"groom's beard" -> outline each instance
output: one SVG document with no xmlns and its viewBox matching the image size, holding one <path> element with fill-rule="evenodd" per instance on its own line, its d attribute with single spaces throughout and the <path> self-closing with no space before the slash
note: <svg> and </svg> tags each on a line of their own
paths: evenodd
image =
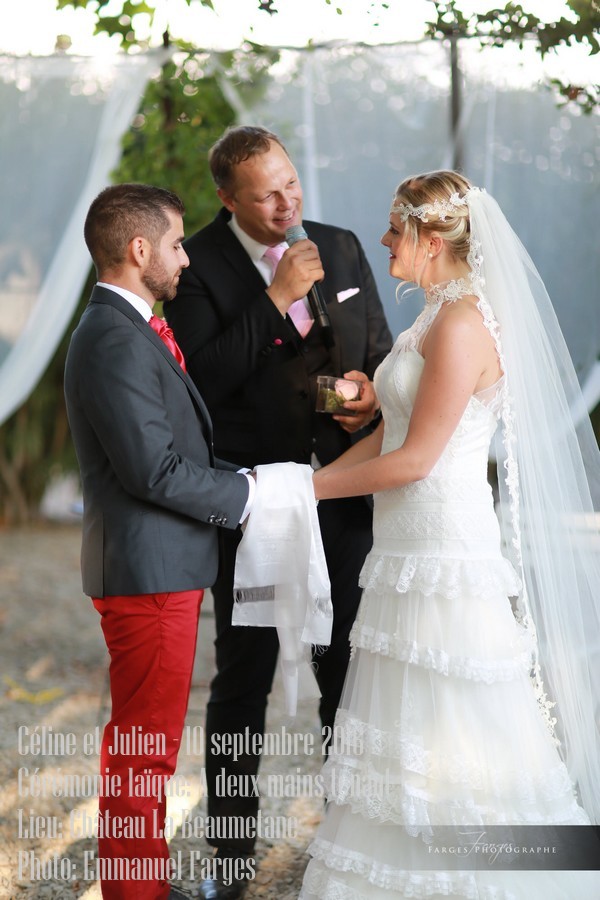
<svg viewBox="0 0 600 900">
<path fill-rule="evenodd" d="M 145 273 L 141 277 L 142 282 L 149 290 L 156 301 L 169 301 L 174 299 L 176 295 L 178 281 L 181 269 L 171 276 L 169 274 L 163 262 L 157 256 L 156 251 L 152 251 L 152 255 L 149 267 Z"/>
</svg>

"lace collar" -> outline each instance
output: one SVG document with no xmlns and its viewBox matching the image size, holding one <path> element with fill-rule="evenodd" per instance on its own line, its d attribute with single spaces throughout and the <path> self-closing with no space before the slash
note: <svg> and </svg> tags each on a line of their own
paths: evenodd
<svg viewBox="0 0 600 900">
<path fill-rule="evenodd" d="M 425 296 L 426 304 L 440 304 L 444 302 L 455 302 L 463 296 L 470 294 L 474 294 L 473 280 L 471 274 L 464 277 L 431 285 L 425 292 Z"/>
<path fill-rule="evenodd" d="M 425 292 L 426 304 L 441 304 L 445 302 L 454 302 L 466 295 L 476 295 L 481 301 L 483 297 L 484 281 L 482 274 L 482 265 L 481 246 L 479 242 L 471 240 L 471 248 L 466 259 L 471 271 L 464 277 L 431 285 Z"/>
</svg>

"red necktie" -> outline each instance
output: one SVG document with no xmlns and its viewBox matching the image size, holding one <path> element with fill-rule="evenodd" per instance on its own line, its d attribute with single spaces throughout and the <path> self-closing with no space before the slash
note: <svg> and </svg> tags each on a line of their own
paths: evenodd
<svg viewBox="0 0 600 900">
<path fill-rule="evenodd" d="M 288 314 L 302 338 L 306 337 L 311 328 L 314 323 L 314 319 L 310 316 L 304 297 L 294 302 L 288 309 Z M 281 244 L 274 247 L 268 247 L 262 257 L 270 263 L 272 270 L 272 275 L 274 276 L 277 266 L 283 254 L 286 250 L 288 246 Z"/>
<path fill-rule="evenodd" d="M 148 322 L 150 326 L 157 334 L 174 356 L 184 371 L 187 371 L 183 354 L 175 339 L 172 331 L 164 319 L 160 318 L 153 314 Z"/>
</svg>

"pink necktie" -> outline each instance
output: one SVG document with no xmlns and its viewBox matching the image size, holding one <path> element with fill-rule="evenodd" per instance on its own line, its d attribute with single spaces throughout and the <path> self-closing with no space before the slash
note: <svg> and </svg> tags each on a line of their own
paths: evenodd
<svg viewBox="0 0 600 900">
<path fill-rule="evenodd" d="M 294 302 L 288 309 L 288 314 L 301 337 L 305 338 L 314 323 L 314 319 L 310 316 L 304 297 Z M 277 266 L 284 252 L 289 248 L 284 244 L 280 244 L 276 246 L 267 248 L 262 257 L 270 263 L 272 270 L 272 278 L 274 276 Z"/>
<path fill-rule="evenodd" d="M 175 339 L 172 331 L 164 319 L 160 318 L 153 314 L 149 321 L 149 325 L 157 334 L 174 356 L 183 370 L 187 371 L 183 354 Z"/>
</svg>

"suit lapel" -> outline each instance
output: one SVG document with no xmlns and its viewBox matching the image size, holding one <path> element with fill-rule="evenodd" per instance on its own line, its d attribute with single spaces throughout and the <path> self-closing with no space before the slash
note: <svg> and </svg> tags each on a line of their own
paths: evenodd
<svg viewBox="0 0 600 900">
<path fill-rule="evenodd" d="M 149 340 L 158 350 L 168 363 L 176 374 L 183 380 L 200 412 L 206 424 L 206 430 L 210 438 L 210 442 L 212 445 L 212 422 L 207 408 L 196 386 L 191 378 L 182 368 L 172 353 L 150 326 L 139 316 L 140 321 L 133 320 L 135 325 L 143 336 Z"/>
<path fill-rule="evenodd" d="M 163 357 L 173 370 L 184 382 L 193 400 L 199 411 L 208 444 L 212 451 L 213 436 L 212 421 L 208 410 L 199 392 L 191 378 L 181 367 L 171 352 L 159 337 L 135 308 L 116 292 L 95 285 L 89 302 L 106 303 L 115 307 L 129 319 L 143 337 L 150 341 L 153 346 Z"/>
<path fill-rule="evenodd" d="M 215 229 L 215 242 L 220 249 L 225 261 L 247 286 L 249 290 L 261 291 L 266 288 L 265 281 L 254 263 L 228 224 L 231 214 L 223 208 L 218 214 L 213 222 Z"/>
</svg>

